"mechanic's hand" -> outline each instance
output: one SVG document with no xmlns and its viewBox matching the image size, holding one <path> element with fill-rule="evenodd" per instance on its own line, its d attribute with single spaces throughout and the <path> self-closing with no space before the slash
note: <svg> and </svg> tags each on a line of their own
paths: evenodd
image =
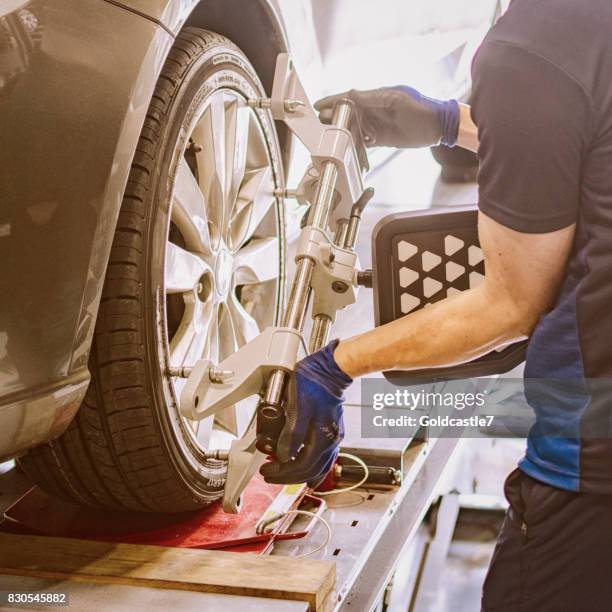
<svg viewBox="0 0 612 612">
<path fill-rule="evenodd" d="M 277 445 L 277 460 L 265 464 L 259 469 L 267 482 L 281 484 L 300 483 L 305 482 L 314 487 L 321 481 L 332 467 L 337 457 L 339 446 L 344 436 L 343 411 L 343 392 L 353 380 L 341 370 L 334 360 L 333 353 L 339 341 L 335 340 L 319 351 L 308 356 L 297 364 L 296 369 L 290 380 L 286 404 L 287 419 Z"/>
<path fill-rule="evenodd" d="M 406 86 L 396 86 L 365 91 L 353 90 L 321 99 L 315 104 L 315 108 L 320 111 L 321 122 L 331 123 L 334 104 L 342 98 L 347 98 L 353 101 L 356 107 L 365 141 L 367 146 L 386 146 L 400 148 L 412 148 L 433 146 L 441 143 L 451 147 L 457 143 L 460 115 L 459 106 L 457 100 L 440 101 L 424 96 L 414 89 Z"/>
</svg>

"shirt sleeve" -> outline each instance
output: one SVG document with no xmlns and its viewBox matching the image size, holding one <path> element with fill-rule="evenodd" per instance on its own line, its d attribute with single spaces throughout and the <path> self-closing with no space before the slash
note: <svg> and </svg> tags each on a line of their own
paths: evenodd
<svg viewBox="0 0 612 612">
<path fill-rule="evenodd" d="M 582 160 L 586 146 L 590 113 L 590 100 L 578 82 L 550 61 L 513 43 L 486 39 L 474 60 L 473 71 L 472 117 L 479 129 L 479 207 L 487 216 L 512 229 L 526 233 L 543 233 L 555 231 L 576 222 L 580 200 Z"/>
</svg>

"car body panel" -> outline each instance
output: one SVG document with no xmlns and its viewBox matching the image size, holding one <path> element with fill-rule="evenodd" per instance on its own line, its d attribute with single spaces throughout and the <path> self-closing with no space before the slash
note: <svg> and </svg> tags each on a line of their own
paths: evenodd
<svg viewBox="0 0 612 612">
<path fill-rule="evenodd" d="M 72 0 L 34 0 L 1 17 L 2 49 L 0 56 L 0 202 L 0 296 L 0 423 L 17 422 L 10 416 L 18 405 L 26 406 L 21 427 L 33 427 L 37 405 L 42 420 L 36 436 L 15 432 L 13 445 L 0 438 L 0 456 L 22 449 L 25 443 L 44 439 L 45 428 L 57 435 L 66 421 L 61 414 L 73 411 L 84 392 L 88 376 L 87 363 L 100 296 L 118 212 L 135 148 L 160 67 L 172 43 L 172 36 L 153 23 L 100 0 L 81 0 L 81 10 L 75 12 Z"/>
<path fill-rule="evenodd" d="M 124 7 L 158 23 L 174 36 L 186 25 L 195 25 L 226 36 L 240 47 L 254 66 L 266 90 L 271 91 L 276 55 L 289 49 L 284 30 L 284 26 L 276 10 L 277 6 L 268 0 L 184 0 L 103 0 Z"/>
<path fill-rule="evenodd" d="M 89 371 L 85 369 L 62 379 L 55 385 L 49 385 L 40 390 L 28 391 L 27 396 L 23 395 L 0 406 L 0 461 L 13 457 L 19 452 L 55 438 L 63 433 L 77 413 L 89 384 Z"/>
<path fill-rule="evenodd" d="M 120 5 L 147 17 L 164 26 L 174 36 L 176 36 L 194 9 L 199 4 L 205 4 L 207 0 L 182 0 L 178 1 L 168 0 L 106 0 L 105 1 Z"/>
</svg>

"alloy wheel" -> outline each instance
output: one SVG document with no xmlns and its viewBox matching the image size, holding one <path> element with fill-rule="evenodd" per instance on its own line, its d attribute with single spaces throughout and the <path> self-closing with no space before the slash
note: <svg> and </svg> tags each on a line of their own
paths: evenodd
<svg viewBox="0 0 612 612">
<path fill-rule="evenodd" d="M 274 323 L 279 305 L 282 252 L 275 196 L 276 180 L 263 126 L 255 112 L 240 94 L 230 89 L 221 89 L 213 93 L 203 106 L 179 163 L 176 175 L 165 259 L 166 345 L 168 365 L 173 368 L 193 366 L 198 359 L 206 358 L 218 363 L 256 336 L 263 327 Z M 204 421 L 185 420 L 198 447 L 205 450 L 227 447 L 232 438 L 243 434 L 256 408 L 255 398 L 250 398 Z M 177 404 L 186 380 L 172 376 L 169 382 Z"/>
</svg>

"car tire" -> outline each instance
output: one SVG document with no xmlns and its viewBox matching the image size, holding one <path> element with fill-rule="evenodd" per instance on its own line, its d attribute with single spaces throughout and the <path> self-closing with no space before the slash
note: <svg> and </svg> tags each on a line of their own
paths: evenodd
<svg viewBox="0 0 612 612">
<path fill-rule="evenodd" d="M 50 494 L 90 507 L 149 512 L 178 512 L 196 510 L 222 497 L 227 463 L 208 457 L 200 429 L 180 414 L 178 400 L 184 380 L 175 377 L 169 367 L 193 365 L 196 358 L 222 359 L 253 336 L 261 326 L 277 323 L 284 293 L 285 240 L 282 202 L 275 191 L 283 185 L 281 151 L 270 111 L 250 108 L 246 100 L 266 94 L 246 56 L 224 36 L 188 26 L 178 36 L 158 80 L 135 153 L 114 236 L 90 356 L 91 385 L 75 419 L 60 438 L 31 450 L 18 461 L 28 475 Z M 244 415 L 237 410 L 207 426 L 207 445 L 216 426 L 229 439 L 244 431 Z M 196 215 L 190 212 L 196 204 L 205 208 Z"/>
</svg>

